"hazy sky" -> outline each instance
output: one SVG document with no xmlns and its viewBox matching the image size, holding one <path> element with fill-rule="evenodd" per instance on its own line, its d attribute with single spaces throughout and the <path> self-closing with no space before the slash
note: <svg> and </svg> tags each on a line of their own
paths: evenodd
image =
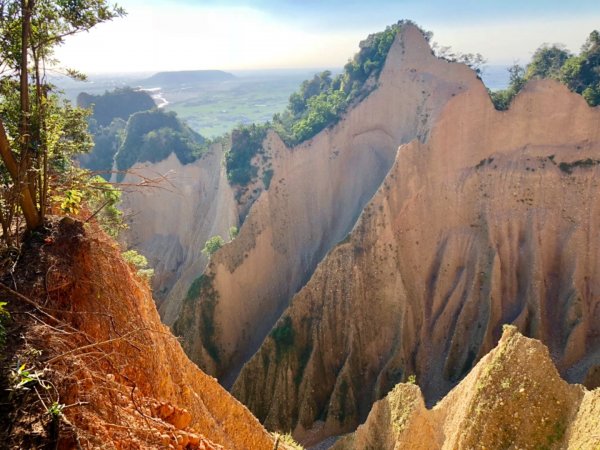
<svg viewBox="0 0 600 450">
<path fill-rule="evenodd" d="M 411 19 L 426 29 L 434 32 L 434 40 L 464 53 L 479 52 L 487 58 L 489 64 L 509 64 L 515 61 L 527 62 L 534 50 L 542 43 L 562 43 L 577 52 L 591 30 L 600 28 L 600 0 L 494 0 L 463 0 L 457 1 L 425 0 L 123 0 L 118 3 L 127 10 L 128 16 L 99 26 L 88 33 L 71 38 L 57 53 L 63 65 L 90 73 L 200 69 L 219 69 L 310 68 L 342 66 L 358 49 L 358 42 L 369 34 L 381 30 L 400 19 Z"/>
</svg>

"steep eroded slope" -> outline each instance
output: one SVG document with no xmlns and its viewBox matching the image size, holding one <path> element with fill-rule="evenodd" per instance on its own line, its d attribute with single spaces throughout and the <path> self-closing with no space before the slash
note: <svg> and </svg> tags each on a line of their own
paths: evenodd
<svg viewBox="0 0 600 450">
<path fill-rule="evenodd" d="M 227 181 L 225 171 L 222 165 L 223 152 L 221 144 L 213 144 L 207 153 L 193 163 L 182 165 L 174 153 L 161 162 L 134 165 L 133 171 L 125 176 L 124 185 L 137 184 L 143 181 L 142 176 L 152 180 L 165 176 L 167 180 L 159 180 L 156 186 L 125 190 L 121 207 L 129 218 L 129 229 L 126 234 L 127 243 L 148 258 L 150 266 L 154 268 L 155 274 L 152 285 L 162 319 L 167 325 L 171 325 L 177 317 L 188 288 L 198 274 L 203 271 L 208 260 L 201 252 L 206 240 L 213 235 L 227 236 L 230 227 L 237 225 L 237 212 L 233 192 Z"/>
<path fill-rule="evenodd" d="M 484 448 L 556 449 L 595 450 L 600 444 L 600 422 L 597 417 L 600 406 L 600 390 L 588 392 L 581 386 L 568 384 L 560 378 L 545 347 L 538 341 L 526 338 L 519 334 L 514 327 L 507 327 L 497 347 L 484 357 L 463 381 L 430 411 L 426 409 L 419 389 L 416 385 L 399 384 L 383 399 L 374 404 L 366 422 L 354 433 L 339 440 L 332 449 L 341 450 L 377 448 L 381 450 L 406 448 L 429 450 Z"/>
<path fill-rule="evenodd" d="M 310 140 L 289 150 L 275 133 L 270 133 L 263 145 L 271 157 L 274 174 L 269 189 L 260 196 L 251 209 L 237 239 L 215 254 L 203 279 L 199 298 L 188 298 L 174 327 L 175 332 L 183 337 L 185 352 L 205 370 L 216 375 L 227 385 L 231 383 L 242 366 L 258 348 L 294 294 L 307 282 L 320 260 L 350 231 L 362 209 L 379 187 L 394 161 L 398 146 L 414 139 L 425 141 L 442 108 L 448 100 L 478 83 L 475 74 L 464 65 L 449 63 L 433 56 L 428 44 L 419 30 L 411 25 L 404 25 L 390 50 L 376 89 L 363 101 L 348 112 L 336 126 L 325 130 Z"/>
<path fill-rule="evenodd" d="M 426 144 L 416 141 L 401 147 L 392 170 L 347 239 L 336 247 L 320 265 L 308 284 L 295 298 L 261 348 L 241 373 L 232 391 L 269 427 L 295 430 L 299 437 L 317 421 L 324 421 L 323 436 L 351 430 L 366 418 L 373 402 L 383 397 L 395 384 L 415 374 L 428 403 L 438 399 L 457 383 L 499 340 L 502 323 L 514 323 L 524 334 L 541 339 L 549 348 L 561 373 L 572 381 L 583 381 L 590 370 L 600 363 L 600 235 L 600 111 L 554 81 L 531 82 L 505 113 L 494 110 L 483 84 L 478 83 L 449 101 Z"/>
<path fill-rule="evenodd" d="M 160 321 L 148 287 L 121 258 L 119 248 L 94 224 L 86 224 L 66 218 L 48 229 L 35 233 L 23 247 L 15 272 L 7 277 L 23 295 L 18 295 L 2 285 L 2 289 L 20 323 L 16 337 L 24 348 L 9 364 L 18 367 L 25 361 L 23 367 L 52 383 L 47 394 L 42 383 L 29 382 L 30 396 L 34 397 L 33 389 L 37 387 L 49 406 L 54 401 L 63 406 L 64 419 L 71 429 L 71 436 L 57 448 L 96 448 L 119 449 L 133 448 L 242 449 L 272 449 L 273 440 L 252 414 L 220 386 L 215 379 L 200 371 L 185 355 L 178 341 Z M 19 410 L 15 419 L 27 418 L 30 412 Z M 48 421 L 51 416 L 42 411 Z M 34 448 L 19 445 L 15 448 Z"/>
</svg>

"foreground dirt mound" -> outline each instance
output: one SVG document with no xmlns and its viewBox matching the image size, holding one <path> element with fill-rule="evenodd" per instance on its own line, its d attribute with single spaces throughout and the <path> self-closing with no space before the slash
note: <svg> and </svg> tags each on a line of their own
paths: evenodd
<svg viewBox="0 0 600 450">
<path fill-rule="evenodd" d="M 549 356 L 547 348 L 538 341 L 524 337 L 516 331 L 516 327 L 507 326 L 497 347 L 480 361 L 467 377 L 431 410 L 427 410 L 417 385 L 399 384 L 383 399 L 375 403 L 367 421 L 354 433 L 339 440 L 334 446 L 334 450 L 389 449 L 493 449 L 508 448 L 531 449 L 561 449 L 596 450 L 600 445 L 600 390 L 588 391 L 579 385 L 570 385 L 561 379 Z"/>
<path fill-rule="evenodd" d="M 272 439 L 247 409 L 232 397 L 211 377 L 200 371 L 185 355 L 179 343 L 161 323 L 145 281 L 138 278 L 120 256 L 118 247 L 94 226 L 66 219 L 46 232 L 34 235 L 24 246 L 13 276 L 21 296 L 5 288 L 21 338 L 8 350 L 10 373 L 5 380 L 21 400 L 34 399 L 37 392 L 46 409 L 62 409 L 62 413 L 46 414 L 60 430 L 59 448 L 97 448 L 120 449 L 148 448 L 201 449 L 272 449 Z M 45 427 L 44 420 L 30 427 L 21 420 L 10 434 L 35 434 L 35 427 Z M 34 448 L 38 445 L 24 444 L 13 439 L 12 448 Z M 17 382 L 25 380 L 23 370 L 35 375 L 21 387 Z M 22 411 L 11 416 L 13 420 L 25 415 Z M 27 387 L 30 393 L 18 392 Z"/>
</svg>

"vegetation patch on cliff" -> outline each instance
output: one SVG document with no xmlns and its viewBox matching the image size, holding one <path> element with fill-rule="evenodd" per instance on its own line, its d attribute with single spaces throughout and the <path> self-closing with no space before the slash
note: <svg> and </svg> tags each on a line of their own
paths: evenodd
<svg viewBox="0 0 600 450">
<path fill-rule="evenodd" d="M 225 155 L 225 162 L 228 178 L 231 184 L 236 185 L 245 186 L 251 183 L 256 177 L 258 173 L 258 167 L 253 164 L 253 158 L 262 151 L 262 144 L 266 136 L 269 124 L 261 125 L 252 124 L 248 126 L 241 126 L 233 130 L 231 136 L 231 146 Z"/>
<path fill-rule="evenodd" d="M 576 168 L 589 168 L 594 166 L 600 164 L 600 160 L 590 159 L 592 158 L 585 158 L 587 159 L 578 160 L 570 162 L 561 162 L 559 165 L 560 170 L 568 174 L 572 174 L 573 170 Z"/>
<path fill-rule="evenodd" d="M 219 349 L 215 341 L 215 331 L 214 312 L 218 298 L 218 294 L 213 285 L 214 276 L 203 274 L 194 280 L 190 286 L 186 295 L 183 310 L 178 319 L 173 326 L 174 333 L 179 335 L 184 334 L 194 328 L 193 319 L 194 315 L 192 312 L 195 308 L 195 304 L 197 301 L 199 306 L 197 309 L 200 321 L 199 325 L 201 341 L 204 347 L 212 359 L 218 363 L 220 359 Z"/>
<path fill-rule="evenodd" d="M 578 56 L 574 55 L 560 45 L 544 45 L 537 49 L 533 56 L 532 61 L 525 67 L 516 64 L 509 68 L 510 83 L 507 89 L 489 93 L 497 110 L 507 110 L 511 101 L 529 80 L 543 78 L 549 78 L 554 79 L 564 84 L 572 91 L 582 95 L 590 106 L 600 105 L 600 33 L 597 29 L 590 33 Z"/>
<path fill-rule="evenodd" d="M 115 158 L 116 166 L 119 171 L 124 171 L 132 167 L 135 163 L 146 162 L 154 163 L 164 159 L 174 152 L 182 164 L 187 164 L 192 162 L 202 155 L 208 148 L 208 142 L 202 137 L 177 118 L 175 113 L 154 109 L 133 114 L 128 121 L 123 142 Z M 125 175 L 120 174 L 120 179 Z"/>
<path fill-rule="evenodd" d="M 151 96 L 146 92 L 139 90 L 135 90 L 129 87 L 118 88 L 113 91 L 108 91 L 101 95 L 93 95 L 83 92 L 78 95 L 77 100 L 77 105 L 83 108 L 92 109 L 91 119 L 100 127 L 107 127 L 116 119 L 127 121 L 130 116 L 135 113 L 152 109 L 156 107 L 155 103 Z"/>
<path fill-rule="evenodd" d="M 405 24 L 413 23 L 409 21 L 401 21 L 388 27 L 384 31 L 370 35 L 359 44 L 360 50 L 345 66 L 343 73 L 333 77 L 331 71 L 324 71 L 303 82 L 298 91 L 291 95 L 287 107 L 283 113 L 275 114 L 271 124 L 240 126 L 231 132 L 231 147 L 226 156 L 226 166 L 229 181 L 233 184 L 244 187 L 255 181 L 259 170 L 253 160 L 262 150 L 262 144 L 269 129 L 274 129 L 288 146 L 295 146 L 313 137 L 326 128 L 336 124 L 350 107 L 362 100 L 377 86 L 378 78 L 383 68 L 389 51 L 397 34 Z M 263 171 L 262 180 L 264 187 L 268 190 L 274 170 L 267 168 Z M 429 39 L 432 33 L 422 32 Z"/>
<path fill-rule="evenodd" d="M 273 127 L 289 146 L 296 145 L 311 138 L 324 129 L 337 123 L 348 108 L 363 99 L 374 89 L 390 49 L 397 34 L 405 24 L 413 23 L 409 21 L 401 21 L 388 27 L 384 31 L 370 35 L 359 44 L 360 50 L 344 67 L 344 72 L 334 77 L 330 71 L 325 71 L 315 75 L 312 79 L 303 82 L 298 92 L 291 95 L 288 106 L 283 113 L 275 115 L 273 119 Z M 429 38 L 431 33 L 424 33 Z"/>
<path fill-rule="evenodd" d="M 286 315 L 271 332 L 270 335 L 275 344 L 276 350 L 276 359 L 279 361 L 285 353 L 292 349 L 294 342 L 294 331 L 291 317 Z"/>
</svg>

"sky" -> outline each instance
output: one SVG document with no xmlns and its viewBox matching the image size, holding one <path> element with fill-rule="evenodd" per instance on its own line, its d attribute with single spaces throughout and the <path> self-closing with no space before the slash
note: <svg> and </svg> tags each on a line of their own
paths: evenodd
<svg viewBox="0 0 600 450">
<path fill-rule="evenodd" d="M 127 11 L 127 16 L 98 26 L 87 33 L 71 37 L 57 50 L 56 55 L 63 66 L 92 74 L 101 73 L 150 72 L 174 70 L 216 69 L 229 70 L 342 67 L 358 49 L 358 43 L 369 34 L 379 31 L 401 19 L 411 19 L 425 29 L 434 32 L 433 41 L 463 53 L 481 53 L 490 65 L 507 65 L 515 62 L 526 63 L 541 43 L 563 43 L 569 50 L 577 52 L 591 31 L 600 28 L 600 0 L 462 0 L 458 1 L 428 0 L 158 0 L 122 0 L 117 3 Z"/>
</svg>

